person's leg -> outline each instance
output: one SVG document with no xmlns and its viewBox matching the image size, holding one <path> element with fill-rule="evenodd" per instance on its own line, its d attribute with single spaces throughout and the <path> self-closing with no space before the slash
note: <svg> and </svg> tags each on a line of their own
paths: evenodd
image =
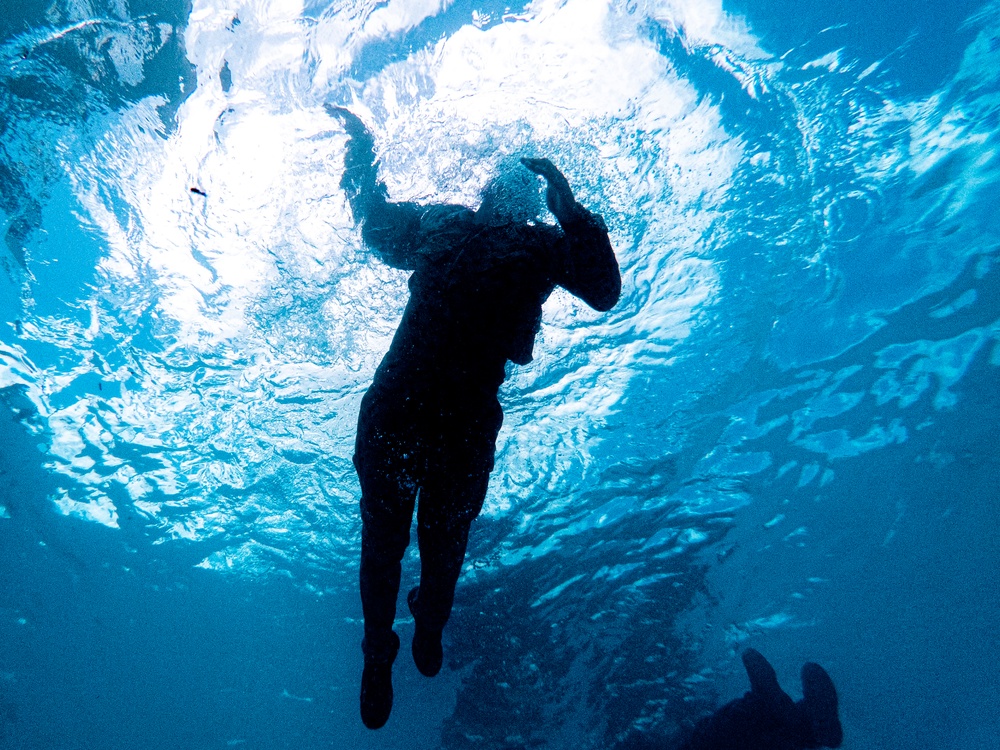
<svg viewBox="0 0 1000 750">
<path fill-rule="evenodd" d="M 393 696 L 390 672 L 399 647 L 399 640 L 392 628 L 394 620 L 401 573 L 401 561 L 409 542 L 409 532 L 417 489 L 411 464 L 407 459 L 414 451 L 404 448 L 399 440 L 381 431 L 369 430 L 363 419 L 359 429 L 354 460 L 361 486 L 362 546 L 360 572 L 360 587 L 364 620 L 364 637 L 361 645 L 365 656 L 361 690 L 361 717 L 366 726 L 374 730 L 385 724 L 391 712 Z"/>
<path fill-rule="evenodd" d="M 434 476 L 422 485 L 418 508 L 418 539 L 421 563 L 420 586 L 409 593 L 408 603 L 415 620 L 415 630 L 411 653 L 419 671 L 430 678 L 439 672 L 443 659 L 441 642 L 442 632 L 452 610 L 456 585 L 462 568 L 471 524 L 481 509 L 485 496 L 489 478 L 488 470 L 457 476 Z"/>
<path fill-rule="evenodd" d="M 417 513 L 421 567 L 420 586 L 409 593 L 408 603 L 415 620 L 415 631 L 412 650 L 415 663 L 423 675 L 434 676 L 442 664 L 441 633 L 451 614 L 456 584 L 463 565 L 471 523 L 481 512 L 494 462 L 495 441 L 504 416 L 495 397 L 484 401 L 452 401 L 440 416 L 433 450 L 428 452 L 426 469 L 422 477 Z"/>
<path fill-rule="evenodd" d="M 422 487 L 418 512 L 418 542 L 420 551 L 421 571 L 418 609 L 422 623 L 434 630 L 442 630 L 449 618 L 453 603 L 455 589 L 465 556 L 471 523 L 480 512 L 486 493 L 489 477 L 488 472 L 460 477 L 441 478 Z"/>
<path fill-rule="evenodd" d="M 354 459 L 362 491 L 360 505 L 362 524 L 360 583 L 365 632 L 364 649 L 366 654 L 379 657 L 391 650 L 391 635 L 401 574 L 401 562 L 409 542 L 417 485 L 405 461 L 400 460 L 404 451 L 383 450 L 390 446 L 390 439 L 383 438 L 375 450 L 360 440 Z"/>
</svg>

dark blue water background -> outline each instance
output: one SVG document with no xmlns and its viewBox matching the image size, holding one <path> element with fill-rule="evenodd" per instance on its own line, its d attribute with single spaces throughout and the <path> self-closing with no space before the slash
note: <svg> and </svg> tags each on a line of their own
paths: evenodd
<svg viewBox="0 0 1000 750">
<path fill-rule="evenodd" d="M 630 748 L 639 736 L 655 743 L 746 688 L 737 654 L 749 645 L 767 654 L 793 696 L 802 661 L 820 661 L 838 684 L 848 750 L 995 748 L 1000 730 L 1000 682 L 997 678 L 1000 304 L 1000 5 L 994 2 L 627 1 L 337 3 L 7 0 L 0 18 L 0 587 L 0 748 Z M 547 306 L 534 364 L 514 370 L 502 394 L 506 416 L 487 507 L 476 525 L 446 642 L 446 670 L 427 681 L 402 657 L 395 671 L 396 709 L 384 730 L 367 732 L 357 717 L 361 627 L 357 593 L 358 489 L 350 463 L 356 409 L 406 300 L 405 276 L 383 267 L 363 249 L 338 186 L 345 135 L 321 104 L 349 104 L 372 124 L 394 198 L 474 202 L 499 160 L 523 153 L 547 154 L 566 171 L 581 200 L 607 218 L 626 281 L 621 305 L 602 316 L 557 293 Z M 406 560 L 404 592 L 417 574 L 414 555 Z"/>
</svg>

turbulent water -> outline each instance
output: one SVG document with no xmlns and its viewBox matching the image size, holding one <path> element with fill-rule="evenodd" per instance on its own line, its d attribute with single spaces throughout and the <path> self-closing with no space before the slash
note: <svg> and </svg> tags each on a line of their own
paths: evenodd
<svg viewBox="0 0 1000 750">
<path fill-rule="evenodd" d="M 1000 727 L 997 676 L 1000 296 L 1000 3 L 607 0 L 326 2 L 294 0 L 6 0 L 0 19 L 0 600 L 0 748 L 621 748 L 664 739 L 747 687 L 737 654 L 748 645 L 764 652 L 793 696 L 803 660 L 823 663 L 839 687 L 846 748 L 994 748 Z M 357 716 L 361 623 L 356 586 L 360 525 L 351 455 L 358 405 L 406 304 L 406 274 L 384 267 L 362 244 L 339 185 L 346 134 L 323 104 L 347 105 L 372 127 L 393 199 L 470 204 L 505 158 L 547 155 L 566 173 L 581 203 L 605 216 L 623 273 L 622 302 L 600 315 L 560 290 L 547 302 L 532 364 L 509 369 L 497 463 L 445 636 L 446 669 L 429 682 L 402 655 L 395 672 L 396 708 L 385 729 L 368 733 Z M 417 576 L 414 550 L 404 563 L 404 592 Z M 406 643 L 413 620 L 397 623 Z"/>
</svg>

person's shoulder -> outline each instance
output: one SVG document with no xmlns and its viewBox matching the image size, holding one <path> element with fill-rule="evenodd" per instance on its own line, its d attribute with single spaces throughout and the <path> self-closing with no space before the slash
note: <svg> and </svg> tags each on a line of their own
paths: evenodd
<svg viewBox="0 0 1000 750">
<path fill-rule="evenodd" d="M 474 212 L 464 206 L 441 204 L 435 204 L 424 207 L 420 217 L 419 231 L 416 237 L 418 265 L 428 264 L 435 265 L 451 257 L 462 240 L 468 236 L 474 223 Z"/>
<path fill-rule="evenodd" d="M 466 206 L 447 204 L 433 204 L 425 207 L 421 214 L 421 229 L 425 232 L 432 233 L 468 224 L 474 221 L 475 215 L 473 211 Z"/>
</svg>

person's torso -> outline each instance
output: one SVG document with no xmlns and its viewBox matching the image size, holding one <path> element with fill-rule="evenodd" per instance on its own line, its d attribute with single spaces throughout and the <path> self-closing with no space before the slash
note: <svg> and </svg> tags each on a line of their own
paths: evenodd
<svg viewBox="0 0 1000 750">
<path fill-rule="evenodd" d="M 376 374 L 376 384 L 409 392 L 438 393 L 448 399 L 494 397 L 504 378 L 507 359 L 523 365 L 531 360 L 533 343 L 540 321 L 542 305 L 554 287 L 554 262 L 563 234 L 551 226 L 510 225 L 502 227 L 478 226 L 471 222 L 461 222 L 433 236 L 409 282 L 411 296 L 391 346 Z"/>
</svg>

